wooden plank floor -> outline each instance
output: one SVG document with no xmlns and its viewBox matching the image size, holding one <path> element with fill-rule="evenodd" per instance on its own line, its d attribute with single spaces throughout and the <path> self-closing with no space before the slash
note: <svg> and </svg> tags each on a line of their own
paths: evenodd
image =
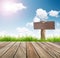
<svg viewBox="0 0 60 58">
<path fill-rule="evenodd" d="M 55 43 L 56 44 L 48 42 L 47 43 L 43 42 L 42 43 L 38 42 L 0 42 L 0 58 L 60 58 L 60 45 Z"/>
</svg>

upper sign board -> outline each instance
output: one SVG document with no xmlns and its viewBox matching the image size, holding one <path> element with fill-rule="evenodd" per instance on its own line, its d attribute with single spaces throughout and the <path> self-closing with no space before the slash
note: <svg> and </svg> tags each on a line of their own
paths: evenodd
<svg viewBox="0 0 60 58">
<path fill-rule="evenodd" d="M 42 22 L 34 22 L 34 29 L 55 29 L 55 22 L 51 21 L 46 22 L 40 21 Z"/>
</svg>

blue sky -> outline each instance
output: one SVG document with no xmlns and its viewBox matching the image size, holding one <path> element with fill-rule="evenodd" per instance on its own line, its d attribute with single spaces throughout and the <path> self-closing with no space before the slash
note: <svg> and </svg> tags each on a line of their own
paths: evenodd
<svg viewBox="0 0 60 58">
<path fill-rule="evenodd" d="M 28 33 L 30 35 L 33 34 L 33 35 L 37 35 L 37 38 L 39 34 L 39 30 L 34 30 L 33 25 L 32 25 L 35 19 L 35 22 L 40 20 L 41 21 L 43 19 L 48 21 L 55 21 L 55 30 L 51 30 L 46 32 L 47 35 L 49 33 L 49 35 L 60 35 L 59 32 L 60 32 L 60 7 L 59 6 L 60 6 L 60 0 L 11 0 L 9 1 L 9 0 L 0 0 L 0 2 L 1 4 L 0 4 L 0 33 L 1 35 L 4 35 L 4 34 L 9 34 L 9 35 L 21 35 L 22 34 L 22 35 L 27 35 Z M 13 10 L 10 9 L 10 7 L 14 7 L 14 6 L 12 6 L 12 5 L 15 5 L 16 4 L 17 5 L 17 3 L 20 8 L 19 8 L 15 6 L 15 8 L 13 9 Z M 6 7 L 4 4 L 4 3 L 6 4 L 7 3 L 7 5 L 8 5 L 8 2 L 13 2 L 11 6 L 10 5 Z M 23 7 L 21 7 L 21 3 Z M 5 9 L 2 8 L 4 6 Z M 17 10 L 14 10 L 14 9 L 17 9 Z M 44 15 L 41 14 L 44 13 Z M 20 3 L 19 5 L 18 3 Z M 40 11 L 38 12 L 38 10 Z M 43 16 L 42 18 L 41 16 Z M 38 19 L 37 16 L 38 16 Z M 52 31 L 52 34 L 51 34 Z M 14 4 L 14 3 L 16 3 Z M 20 8 L 22 8 L 20 9 Z M 16 11 L 14 12 L 14 11 Z M 46 17 L 48 17 L 46 18 Z M 8 2 L 7 1 L 8 1 Z M 10 4 L 11 4 L 11 3 Z M 2 6 L 3 5 L 3 6 Z M 9 9 L 8 8 L 9 8 Z M 3 10 L 3 11 L 2 11 Z M 39 17 L 40 17 L 40 18 Z M 36 19 L 37 18 L 37 19 Z M 50 32 L 50 33 L 49 32 Z"/>
</svg>

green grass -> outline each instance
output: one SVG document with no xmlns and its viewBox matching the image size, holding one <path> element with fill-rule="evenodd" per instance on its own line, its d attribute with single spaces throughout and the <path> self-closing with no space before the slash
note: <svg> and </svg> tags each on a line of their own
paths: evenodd
<svg viewBox="0 0 60 58">
<path fill-rule="evenodd" d="M 11 42 L 16 41 L 27 42 L 27 41 L 30 42 L 60 42 L 60 37 L 48 38 L 44 40 L 45 39 L 40 39 L 29 36 L 30 37 L 20 37 L 16 38 L 16 37 L 4 36 L 5 37 L 0 37 L 0 42 L 5 41 L 6 42 L 10 41 Z"/>
<path fill-rule="evenodd" d="M 36 38 L 30 37 L 32 36 L 28 37 L 20 37 L 16 38 L 16 37 L 4 36 L 6 37 L 0 37 L 0 41 L 23 41 L 21 42 L 26 41 L 38 41 L 38 39 Z"/>
<path fill-rule="evenodd" d="M 48 38 L 47 41 L 52 42 L 60 42 L 60 37 L 56 37 L 52 38 Z"/>
</svg>

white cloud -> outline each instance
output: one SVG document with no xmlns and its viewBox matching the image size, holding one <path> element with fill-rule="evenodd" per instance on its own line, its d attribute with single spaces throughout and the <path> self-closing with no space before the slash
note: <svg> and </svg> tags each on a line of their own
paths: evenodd
<svg viewBox="0 0 60 58">
<path fill-rule="evenodd" d="M 41 21 L 47 19 L 48 18 L 48 14 L 46 10 L 42 9 L 41 10 L 40 8 L 36 10 L 36 15 Z"/>
<path fill-rule="evenodd" d="M 18 37 L 27 36 L 31 36 L 39 38 L 41 37 L 41 30 L 33 30 L 35 29 L 31 30 L 25 27 L 20 28 L 22 27 L 18 27 L 18 28 L 15 29 L 17 30 L 19 34 L 10 33 L 6 31 L 2 31 L 0 32 L 0 36 L 12 36 L 17 37 L 20 36 Z M 57 29 L 53 30 L 46 30 L 45 36 L 47 37 L 45 38 L 50 37 L 60 37 L 60 29 Z"/>
<path fill-rule="evenodd" d="M 7 36 L 18 37 L 18 35 L 11 33 L 10 33 L 6 31 L 0 31 L 0 36 L 4 36 L 2 37 Z"/>
<path fill-rule="evenodd" d="M 14 1 L 14 2 L 11 0 L 12 1 L 9 0 L 7 1 L 3 1 L 2 4 L 2 13 L 5 14 L 16 13 L 16 12 L 21 10 L 26 9 L 26 6 L 23 5 L 23 3 L 18 3 Z"/>
<path fill-rule="evenodd" d="M 59 11 L 51 10 L 49 13 L 50 16 L 55 17 L 59 17 L 59 13 L 60 13 Z"/>
<path fill-rule="evenodd" d="M 30 26 L 28 27 L 33 26 L 33 22 L 29 22 L 25 25 L 28 26 Z"/>
<path fill-rule="evenodd" d="M 3 34 L 3 36 L 7 34 L 7 32 L 5 31 L 0 31 L 0 36 L 2 36 Z"/>
<path fill-rule="evenodd" d="M 48 15 L 47 11 L 41 8 L 40 8 L 36 10 L 36 15 L 33 19 L 33 23 L 34 22 L 46 21 L 47 18 L 48 20 Z"/>
<path fill-rule="evenodd" d="M 33 22 L 40 22 L 40 19 L 37 17 L 36 16 L 33 20 Z"/>
<path fill-rule="evenodd" d="M 60 29 L 57 29 L 53 30 L 47 30 L 46 33 L 46 37 L 60 37 Z"/>
<path fill-rule="evenodd" d="M 31 30 L 25 27 L 21 27 L 23 28 L 19 27 L 15 29 L 19 32 L 20 37 L 23 36 L 31 36 L 39 38 L 39 31 Z"/>
<path fill-rule="evenodd" d="M 48 13 L 50 16 L 56 17 L 60 17 L 59 16 L 60 11 L 58 11 L 52 10 L 48 12 L 45 10 L 41 8 L 40 8 L 36 10 L 36 15 L 33 19 L 33 22 L 38 22 L 43 21 L 47 21 L 48 17 Z"/>
<path fill-rule="evenodd" d="M 28 29 L 29 28 L 24 27 L 20 28 L 22 27 L 18 27 L 16 30 L 19 32 L 20 36 L 25 36 L 34 35 L 31 33 L 33 32 Z"/>
</svg>

